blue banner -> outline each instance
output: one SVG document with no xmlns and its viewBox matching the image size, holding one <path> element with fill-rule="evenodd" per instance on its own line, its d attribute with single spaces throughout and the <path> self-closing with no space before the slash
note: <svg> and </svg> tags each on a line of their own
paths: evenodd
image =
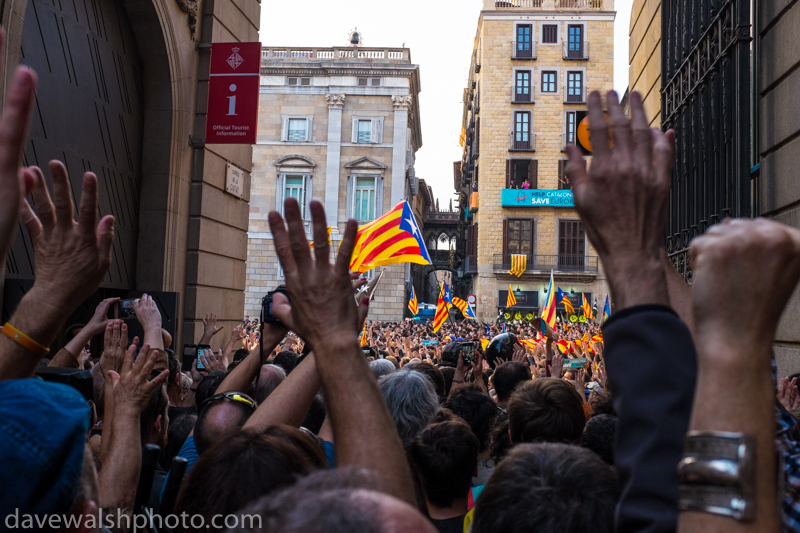
<svg viewBox="0 0 800 533">
<path fill-rule="evenodd" d="M 516 189 L 502 189 L 502 206 L 507 207 L 558 207 L 569 208 L 574 207 L 573 194 L 571 190 Z"/>
</svg>

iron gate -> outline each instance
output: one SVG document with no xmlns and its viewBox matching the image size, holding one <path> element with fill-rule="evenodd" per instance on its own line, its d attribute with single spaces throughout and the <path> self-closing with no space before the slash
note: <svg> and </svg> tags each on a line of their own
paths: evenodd
<svg viewBox="0 0 800 533">
<path fill-rule="evenodd" d="M 667 251 L 673 264 L 687 280 L 692 281 L 688 252 L 689 242 L 709 227 L 727 217 L 750 216 L 750 2 L 742 0 L 664 0 L 662 6 L 662 127 L 676 130 L 676 153 L 669 200 L 666 234 Z"/>
</svg>

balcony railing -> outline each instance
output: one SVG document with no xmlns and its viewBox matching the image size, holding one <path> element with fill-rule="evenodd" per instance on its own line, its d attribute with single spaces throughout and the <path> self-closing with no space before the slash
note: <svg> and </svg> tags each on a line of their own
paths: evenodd
<svg viewBox="0 0 800 533">
<path fill-rule="evenodd" d="M 543 8 L 543 0 L 495 0 L 494 5 L 496 9 L 522 9 Z M 555 0 L 555 8 L 560 9 L 602 9 L 602 0 Z"/>
<path fill-rule="evenodd" d="M 495 0 L 495 9 L 510 8 L 541 8 L 544 0 Z"/>
<path fill-rule="evenodd" d="M 556 0 L 556 7 L 560 9 L 602 9 L 602 0 Z"/>
<path fill-rule="evenodd" d="M 589 41 L 582 41 L 577 43 L 566 40 L 562 42 L 563 54 L 563 59 L 568 60 L 589 60 Z"/>
<path fill-rule="evenodd" d="M 546 272 L 552 270 L 556 272 L 596 274 L 599 270 L 599 261 L 597 256 L 573 255 L 528 255 L 527 258 L 525 273 L 542 272 Z M 494 263 L 493 267 L 495 271 L 507 271 L 511 269 L 511 254 L 494 254 Z"/>
<path fill-rule="evenodd" d="M 387 62 L 410 62 L 410 54 L 407 48 L 390 48 L 336 47 L 323 49 L 303 47 L 286 48 L 278 47 L 264 47 L 261 54 L 262 64 L 266 64 L 270 61 L 290 59 L 309 60 L 325 60 L 374 59 L 383 60 Z"/>
<path fill-rule="evenodd" d="M 512 59 L 536 59 L 536 42 L 524 42 L 512 41 Z"/>
<path fill-rule="evenodd" d="M 564 103 L 577 104 L 585 104 L 588 92 L 587 87 L 583 86 L 575 87 L 570 87 L 566 84 L 563 89 Z"/>
<path fill-rule="evenodd" d="M 527 92 L 521 92 L 517 90 L 517 87 L 514 88 L 513 99 L 513 103 L 528 103 L 532 101 L 532 94 L 533 88 L 529 86 L 530 87 L 523 88 L 523 91 L 527 90 Z"/>
<path fill-rule="evenodd" d="M 536 151 L 536 134 L 530 133 L 512 132 L 510 138 L 510 151 Z"/>
<path fill-rule="evenodd" d="M 477 273 L 478 269 L 477 268 L 477 255 L 467 255 L 464 261 L 464 274 L 472 274 Z"/>
</svg>

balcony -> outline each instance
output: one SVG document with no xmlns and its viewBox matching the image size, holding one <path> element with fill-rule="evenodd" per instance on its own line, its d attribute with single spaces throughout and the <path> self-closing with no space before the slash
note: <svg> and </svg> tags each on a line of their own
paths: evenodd
<svg viewBox="0 0 800 533">
<path fill-rule="evenodd" d="M 512 53 L 511 59 L 515 60 L 536 59 L 536 42 L 524 42 L 512 41 L 511 53 Z"/>
<path fill-rule="evenodd" d="M 525 274 L 546 273 L 552 270 L 557 273 L 568 273 L 596 275 L 599 270 L 599 261 L 597 256 L 573 255 L 528 255 L 527 260 Z M 494 262 L 493 267 L 496 272 L 506 272 L 511 269 L 511 254 L 494 254 Z"/>
<path fill-rule="evenodd" d="M 585 104 L 588 92 L 588 88 L 585 86 L 579 86 L 577 87 L 568 85 L 563 87 L 564 104 Z"/>
<path fill-rule="evenodd" d="M 524 151 L 531 152 L 535 152 L 536 148 L 536 134 L 532 134 L 525 132 L 516 133 L 512 132 L 510 136 L 510 146 L 509 151 L 516 152 L 520 152 Z"/>
<path fill-rule="evenodd" d="M 526 92 L 521 92 L 515 87 L 513 95 L 513 103 L 530 103 L 533 101 L 531 93 L 533 89 L 530 87 L 522 88 L 522 91 L 528 91 Z"/>
<path fill-rule="evenodd" d="M 324 48 L 302 47 L 263 47 L 261 57 L 263 67 L 274 61 L 317 61 L 321 60 L 351 62 L 355 59 L 367 62 L 371 61 L 385 63 L 410 63 L 410 50 L 406 48 L 391 48 L 339 47 Z"/>
<path fill-rule="evenodd" d="M 477 263 L 477 255 L 467 255 L 464 261 L 464 274 L 474 274 L 478 272 Z"/>
<path fill-rule="evenodd" d="M 544 0 L 484 0 L 484 9 L 491 9 L 492 3 L 495 10 L 510 10 L 533 9 L 554 9 L 597 10 L 603 9 L 603 0 L 555 0 L 551 3 Z"/>
<path fill-rule="evenodd" d="M 588 41 L 572 42 L 562 41 L 563 57 L 564 60 L 589 60 L 589 45 Z"/>
</svg>

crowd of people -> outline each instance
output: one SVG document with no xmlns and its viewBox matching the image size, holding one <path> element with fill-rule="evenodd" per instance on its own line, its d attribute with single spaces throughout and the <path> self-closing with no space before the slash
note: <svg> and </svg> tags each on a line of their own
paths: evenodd
<svg viewBox="0 0 800 533">
<path fill-rule="evenodd" d="M 287 294 L 275 293 L 271 310 L 278 320 L 260 324 L 247 317 L 218 352 L 204 348 L 223 330 L 210 309 L 195 360 L 187 367 L 172 353 L 157 304 L 145 294 L 133 304 L 143 338 L 129 336 L 129 321 L 106 318 L 113 299 L 102 302 L 90 322 L 70 329 L 65 347 L 51 357 L 49 347 L 73 311 L 96 290 L 108 270 L 114 237 L 113 217 L 97 218 L 97 177 L 84 173 L 76 219 L 69 176 L 62 162 L 50 162 L 51 188 L 38 168 L 20 166 L 35 94 L 36 74 L 21 66 L 10 85 L 0 126 L 0 259 L 4 261 L 20 220 L 34 246 L 36 279 L 0 333 L 0 519 L 2 528 L 51 531 L 149 531 L 308 532 L 682 532 L 686 533 L 800 531 L 800 429 L 792 411 L 800 407 L 795 377 L 776 384 L 771 343 L 781 314 L 800 277 L 800 231 L 766 220 L 725 220 L 692 243 L 693 286 L 689 287 L 668 262 L 663 244 L 665 210 L 674 154 L 674 133 L 648 129 L 639 93 L 630 95 L 631 119 L 626 118 L 614 92 L 588 99 L 594 158 L 589 169 L 577 148 L 568 146 L 568 172 L 581 220 L 603 263 L 615 309 L 605 324 L 550 328 L 540 323 L 502 325 L 452 320 L 434 334 L 431 324 L 367 322 L 370 300 L 355 302 L 354 292 L 364 281 L 348 269 L 358 226 L 350 219 L 333 264 L 322 204 L 310 202 L 315 247 L 309 247 L 298 202 L 287 198 L 283 214 L 268 214 L 276 248 L 285 275 Z M 51 369 L 90 370 L 91 390 L 35 377 Z M 103 345 L 96 359 L 91 341 Z"/>
</svg>

